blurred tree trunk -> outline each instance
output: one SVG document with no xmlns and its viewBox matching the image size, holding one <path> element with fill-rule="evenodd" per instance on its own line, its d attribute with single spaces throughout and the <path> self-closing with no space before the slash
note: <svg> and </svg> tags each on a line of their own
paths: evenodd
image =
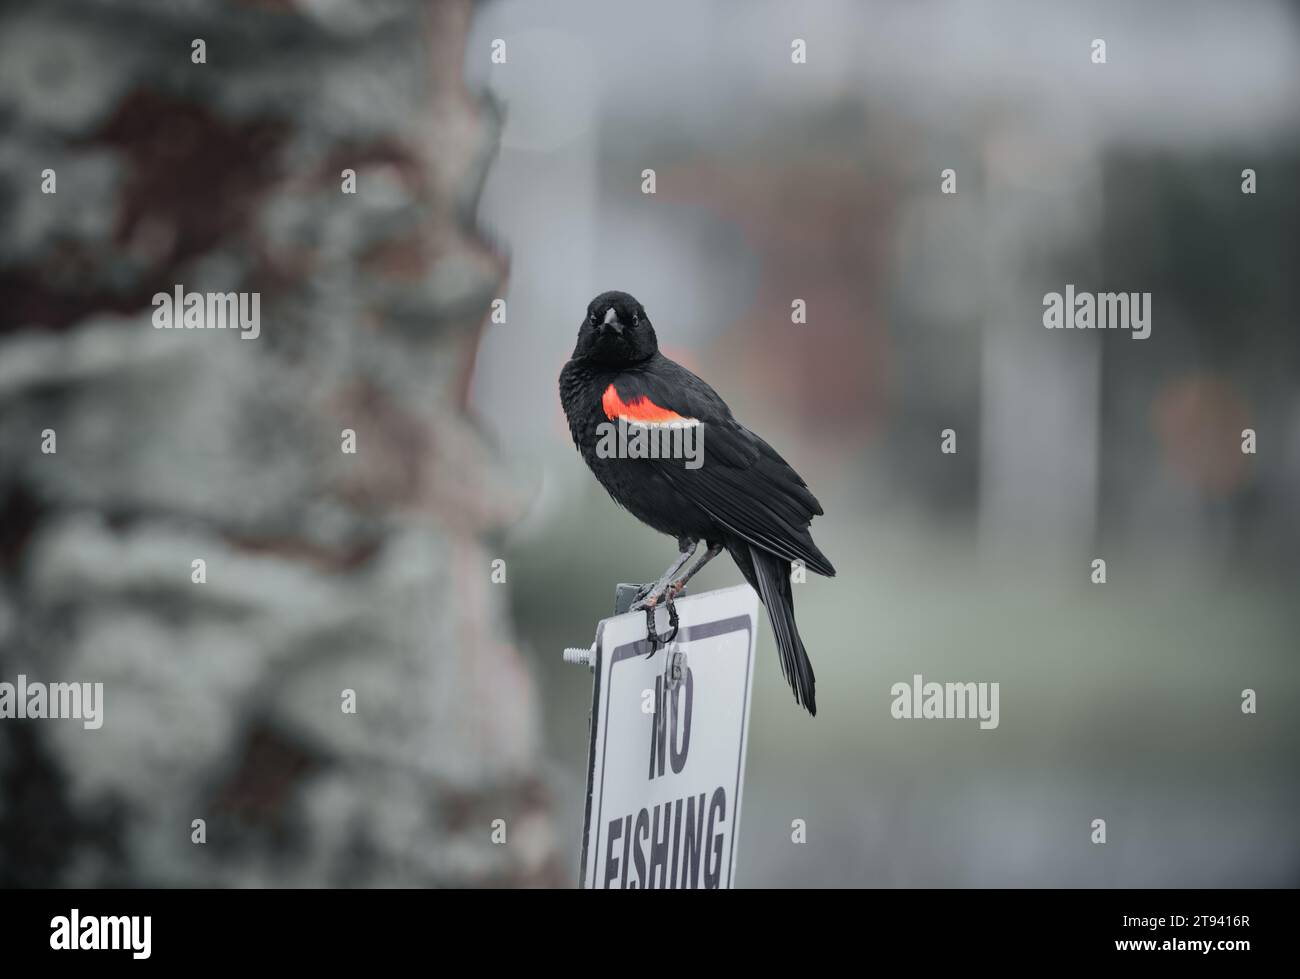
<svg viewBox="0 0 1300 979">
<path fill-rule="evenodd" d="M 133 0 L 0 4 L 0 215 L 0 680 L 104 682 L 104 727 L 93 731 L 72 720 L 0 720 L 0 884 L 435 885 L 561 883 L 540 750 L 534 685 L 510 638 L 482 539 L 514 514 L 519 503 L 465 413 L 467 383 L 486 310 L 503 285 L 506 264 L 476 233 L 474 212 L 500 124 L 496 107 L 465 92 L 462 65 L 473 6 L 466 0 L 200 0 L 176 5 Z M 260 292 L 261 332 L 153 329 L 151 297 L 180 285 L 193 292 Z M 356 431 L 356 454 L 341 452 L 343 430 Z M 57 452 L 42 453 L 42 431 L 55 431 Z M 345 169 L 356 170 L 356 195 L 343 193 Z M 194 560 L 206 562 L 206 584 L 191 581 Z M 57 193 L 42 193 L 44 170 L 55 171 Z M 192 843 L 196 819 L 206 821 L 206 844 Z M 343 712 L 344 691 L 355 691 L 357 713 Z M 196 39 L 205 42 L 206 64 L 193 62 Z"/>
</svg>

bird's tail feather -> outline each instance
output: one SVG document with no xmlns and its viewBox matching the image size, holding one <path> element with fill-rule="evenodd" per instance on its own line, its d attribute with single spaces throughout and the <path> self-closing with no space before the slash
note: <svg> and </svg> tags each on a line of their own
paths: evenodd
<svg viewBox="0 0 1300 979">
<path fill-rule="evenodd" d="M 754 572 L 752 580 L 766 609 L 775 634 L 782 670 L 794 693 L 796 702 L 800 704 L 812 715 L 816 715 L 815 678 L 812 666 L 795 624 L 789 562 L 751 545 L 748 549 Z"/>
</svg>

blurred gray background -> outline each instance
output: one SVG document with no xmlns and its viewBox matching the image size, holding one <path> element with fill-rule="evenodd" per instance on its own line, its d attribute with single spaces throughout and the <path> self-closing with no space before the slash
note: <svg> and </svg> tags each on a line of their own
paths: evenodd
<svg viewBox="0 0 1300 979">
<path fill-rule="evenodd" d="M 576 883 L 591 676 L 559 661 L 562 647 L 589 643 L 618 582 L 653 579 L 675 548 L 610 503 L 572 448 L 555 389 L 588 299 L 607 288 L 631 291 L 646 305 L 666 352 L 701 374 L 804 475 L 827 509 L 813 531 L 840 575 L 796 586 L 799 622 L 820 680 L 816 720 L 794 707 L 762 627 L 737 874 L 741 886 L 1294 886 L 1300 883 L 1300 610 L 1300 344 L 1291 284 L 1300 261 L 1300 10 L 1295 3 L 738 2 L 219 0 L 0 0 L 0 600 L 0 678 L 105 682 L 105 725 L 92 733 L 71 722 L 0 719 L 0 885 L 554 886 Z M 151 330 L 150 296 L 174 286 L 262 293 L 262 339 Z M 1042 296 L 1065 287 L 1153 293 L 1152 336 L 1042 329 Z M 918 672 L 928 680 L 999 682 L 1001 725 L 891 719 L 890 687 Z M 722 559 L 695 581 L 698 590 L 740 581 Z M 343 427 L 358 432 L 357 456 L 338 452 Z M 58 170 L 58 195 L 40 194 L 42 169 Z M 58 454 L 39 452 L 43 429 L 58 430 Z M 358 194 L 340 194 L 342 169 L 356 169 Z M 208 560 L 208 584 L 190 581 L 193 558 Z M 1258 691 L 1258 714 L 1241 713 L 1242 689 Z M 357 691 L 358 714 L 340 713 L 342 689 Z M 1258 431 L 1258 454 L 1239 451 L 1245 427 Z M 1092 559 L 1107 560 L 1107 584 L 1090 583 Z M 641 194 L 642 169 L 657 171 L 657 195 Z M 1241 194 L 1242 169 L 1257 171 L 1258 193 Z M 192 64 L 193 38 L 207 39 L 208 63 Z M 792 39 L 807 41 L 807 64 L 791 64 Z M 807 324 L 789 322 L 794 298 L 807 301 Z M 957 194 L 939 193 L 944 169 L 957 171 Z M 806 820 L 808 843 L 791 843 L 791 820 Z M 1095 818 L 1107 820 L 1107 844 L 1089 842 Z M 488 319 L 496 296 L 508 300 L 505 324 Z M 208 843 L 192 843 L 192 819 L 206 819 Z"/>
<path fill-rule="evenodd" d="M 593 622 L 609 613 L 614 581 L 653 579 L 675 548 L 611 504 L 572 449 L 554 389 L 587 301 L 602 289 L 627 289 L 644 302 L 665 350 L 701 374 L 807 478 L 828 511 L 812 528 L 840 574 L 795 588 L 799 621 L 821 683 L 815 721 L 791 704 L 767 627 L 762 630 L 737 880 L 748 886 L 1293 886 L 1300 883 L 1300 610 L 1300 345 L 1291 283 L 1299 263 L 1300 35 L 1295 4 L 711 3 L 613 4 L 594 2 L 488 4 L 470 34 L 467 75 L 505 102 L 502 149 L 486 185 L 482 218 L 510 248 L 509 323 L 490 327 L 479 354 L 472 401 L 534 495 L 531 509 L 502 537 L 516 622 L 543 684 L 548 748 L 569 778 L 568 845 L 576 848 L 589 690 L 587 674 L 558 662 L 561 647 L 588 643 Z M 999 681 L 1002 718 L 997 731 L 978 732 L 973 722 L 892 720 L 889 688 L 919 672 L 929 679 Z M 1080 290 L 1152 292 L 1152 337 L 1043 330 L 1042 296 L 1071 282 Z M 699 589 L 740 581 L 722 560 L 697 579 Z M 495 37 L 508 41 L 508 64 L 492 66 L 485 55 Z M 808 820 L 808 844 L 790 843 L 791 819 Z M 957 430 L 957 455 L 939 453 L 941 429 Z M 791 299 L 807 300 L 808 324 L 790 324 Z M 942 169 L 957 170 L 957 195 L 939 194 Z M 1259 432 L 1258 455 L 1240 453 L 1244 427 Z M 1258 690 L 1259 714 L 1241 714 L 1244 687 Z M 1092 819 L 1107 819 L 1108 844 L 1090 843 Z M 807 40 L 808 64 L 791 64 L 791 39 Z M 1107 584 L 1090 583 L 1092 558 L 1108 561 Z M 1240 171 L 1258 172 L 1258 194 L 1242 195 Z M 657 170 L 657 195 L 640 193 L 645 167 Z M 1092 39 L 1107 41 L 1107 64 L 1090 62 Z"/>
</svg>

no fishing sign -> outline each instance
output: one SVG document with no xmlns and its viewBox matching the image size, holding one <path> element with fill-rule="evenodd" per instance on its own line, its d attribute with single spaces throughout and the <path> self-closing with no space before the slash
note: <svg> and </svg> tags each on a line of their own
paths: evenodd
<svg viewBox="0 0 1300 979">
<path fill-rule="evenodd" d="M 634 612 L 601 621 L 593 649 L 594 682 L 581 874 L 584 887 L 612 889 L 724 888 L 733 886 L 753 673 L 758 604 L 757 594 L 746 585 L 678 599 L 680 627 L 675 641 L 649 655 L 645 613 Z"/>
</svg>

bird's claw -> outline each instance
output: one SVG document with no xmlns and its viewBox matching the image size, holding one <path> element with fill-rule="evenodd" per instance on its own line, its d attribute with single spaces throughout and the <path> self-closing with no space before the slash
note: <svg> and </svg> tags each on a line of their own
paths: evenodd
<svg viewBox="0 0 1300 979">
<path fill-rule="evenodd" d="M 646 614 L 646 623 L 647 633 L 646 640 L 648 647 L 648 651 L 645 658 L 650 658 L 657 652 L 658 646 L 658 638 L 655 626 L 654 617 L 654 609 L 652 605 L 645 608 Z"/>
<path fill-rule="evenodd" d="M 679 631 L 679 618 L 675 605 L 676 589 L 675 585 L 669 585 L 661 595 L 648 596 L 636 604 L 634 608 L 643 608 L 646 613 L 647 636 L 646 640 L 649 647 L 647 658 L 654 655 L 658 649 L 671 643 L 675 640 Z M 666 636 L 660 636 L 657 631 L 655 621 L 655 612 L 662 599 L 668 612 L 670 631 Z"/>
</svg>

